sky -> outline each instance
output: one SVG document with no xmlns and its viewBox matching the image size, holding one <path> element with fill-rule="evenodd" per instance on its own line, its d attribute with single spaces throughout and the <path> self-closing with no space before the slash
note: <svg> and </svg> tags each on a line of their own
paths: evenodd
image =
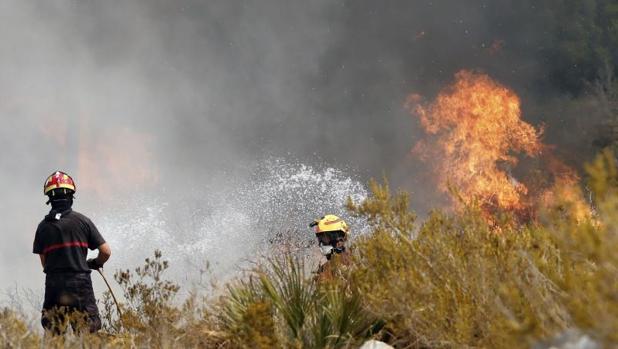
<svg viewBox="0 0 618 349">
<path fill-rule="evenodd" d="M 541 55 L 548 31 L 535 8 L 521 8 L 513 1 L 368 1 L 314 0 L 310 1 L 164 0 L 95 1 L 91 0 L 0 0 L 0 147 L 0 180 L 6 184 L 1 204 L 0 285 L 41 288 L 43 275 L 31 248 L 35 228 L 47 211 L 41 185 L 51 172 L 62 168 L 78 181 L 77 209 L 95 218 L 118 246 L 130 238 L 146 239 L 149 224 L 165 225 L 166 243 L 173 243 L 195 225 L 214 224 L 218 230 L 231 229 L 211 223 L 213 214 L 232 215 L 243 210 L 243 219 L 273 222 L 275 217 L 281 217 L 274 230 L 321 215 L 325 205 L 334 210 L 345 195 L 365 196 L 364 184 L 369 178 L 386 176 L 395 184 L 411 191 L 417 206 L 427 209 L 432 193 L 422 166 L 409 155 L 422 131 L 403 106 L 406 96 L 414 92 L 431 98 L 463 68 L 484 71 L 520 94 L 529 123 L 555 125 L 547 137 L 569 150 L 582 148 L 584 133 L 562 102 L 571 98 L 551 89 L 543 80 L 548 63 Z M 320 203 L 324 189 L 338 192 L 337 205 Z M 259 202 L 247 206 L 247 202 L 266 198 L 279 203 L 261 212 Z M 137 259 L 114 255 L 120 268 Z M 290 204 L 291 198 L 312 200 L 309 206 Z M 306 192 L 286 186 L 300 178 Z M 228 242 L 240 245 L 248 229 Z M 282 215 L 281 201 L 295 207 Z M 181 244 L 189 247 L 195 239 L 194 233 Z M 335 183 L 325 189 L 316 178 Z"/>
</svg>

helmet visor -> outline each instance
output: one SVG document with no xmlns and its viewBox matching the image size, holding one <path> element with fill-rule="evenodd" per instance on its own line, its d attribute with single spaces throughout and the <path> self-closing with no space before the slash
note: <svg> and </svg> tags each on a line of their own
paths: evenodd
<svg viewBox="0 0 618 349">
<path fill-rule="evenodd" d="M 333 231 L 331 232 L 327 232 L 316 234 L 319 242 L 324 245 L 332 245 L 338 242 L 339 241 L 344 241 L 345 239 L 345 233 L 344 233 L 340 231 Z"/>
</svg>

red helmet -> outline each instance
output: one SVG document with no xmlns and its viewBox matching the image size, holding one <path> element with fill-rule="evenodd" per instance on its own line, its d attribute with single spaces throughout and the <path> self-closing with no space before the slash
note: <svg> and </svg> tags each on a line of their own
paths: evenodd
<svg viewBox="0 0 618 349">
<path fill-rule="evenodd" d="M 72 192 L 76 192 L 76 186 L 74 181 L 69 175 L 65 173 L 60 171 L 56 171 L 56 172 L 49 176 L 46 181 L 44 185 L 44 194 L 47 195 L 53 190 L 62 188 L 68 190 Z"/>
</svg>

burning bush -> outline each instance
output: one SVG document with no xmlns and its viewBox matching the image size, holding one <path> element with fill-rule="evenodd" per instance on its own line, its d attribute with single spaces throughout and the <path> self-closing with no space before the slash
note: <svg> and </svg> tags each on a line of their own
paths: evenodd
<svg viewBox="0 0 618 349">
<path fill-rule="evenodd" d="M 541 138 L 543 131 L 541 127 L 536 128 L 523 120 L 519 98 L 515 92 L 485 74 L 464 70 L 456 74 L 454 82 L 443 89 L 433 101 L 425 103 L 419 95 L 411 95 L 406 102 L 407 109 L 418 118 L 426 136 L 417 142 L 412 152 L 432 167 L 437 179 L 437 188 L 442 192 L 450 195 L 455 208 L 462 209 L 471 205 L 477 205 L 487 221 L 492 221 L 498 213 L 507 213 L 520 222 L 526 222 L 537 216 L 539 208 L 558 205 L 557 198 L 561 197 L 579 208 L 578 219 L 590 218 L 590 209 L 578 189 L 579 179 L 576 172 L 552 154 L 551 147 L 542 143 Z M 518 180 L 513 173 L 522 155 L 541 160 L 535 172 L 541 175 L 532 181 Z"/>
<path fill-rule="evenodd" d="M 358 287 L 364 303 L 374 315 L 387 321 L 385 333 L 397 346 L 426 348 L 449 347 L 524 347 L 541 338 L 551 337 L 569 328 L 579 328 L 608 345 L 618 344 L 618 337 L 615 330 L 618 326 L 618 258 L 615 253 L 618 248 L 618 238 L 615 227 L 618 221 L 618 178 L 613 156 L 605 154 L 588 166 L 599 212 L 598 220 L 582 219 L 577 214 L 578 207 L 570 205 L 548 208 L 543 224 L 535 223 L 517 227 L 508 224 L 500 226 L 502 234 L 495 234 L 495 225 L 487 222 L 482 206 L 466 205 L 459 213 L 450 215 L 437 211 L 415 228 L 413 215 L 408 213 L 406 193 L 390 196 L 388 186 L 372 183 L 373 196 L 361 205 L 348 204 L 352 212 L 369 218 L 375 233 L 359 240 L 354 249 L 354 263 L 347 282 Z"/>
<path fill-rule="evenodd" d="M 512 210 L 519 210 L 523 208 L 523 197 L 527 192 L 526 186 L 515 180 L 509 173 L 510 168 L 516 165 L 518 160 L 513 154 L 522 152 L 532 156 L 538 156 L 543 148 L 540 138 L 541 132 L 522 120 L 519 98 L 513 91 L 499 84 L 486 75 L 467 71 L 461 71 L 455 75 L 455 82 L 440 93 L 434 102 L 428 104 L 420 103 L 418 96 L 412 96 L 407 103 L 409 109 L 419 117 L 422 127 L 430 138 L 418 142 L 413 151 L 423 159 L 439 159 L 434 164 L 439 187 L 443 192 L 447 192 L 450 184 L 461 193 L 461 205 L 467 205 L 476 200 L 483 209 L 497 208 Z"/>
</svg>

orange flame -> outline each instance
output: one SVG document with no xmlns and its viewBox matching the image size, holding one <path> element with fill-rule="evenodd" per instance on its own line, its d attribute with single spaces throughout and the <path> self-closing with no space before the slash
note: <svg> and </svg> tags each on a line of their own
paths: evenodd
<svg viewBox="0 0 618 349">
<path fill-rule="evenodd" d="M 433 103 L 422 103 L 418 95 L 409 96 L 406 106 L 412 113 L 417 115 L 424 130 L 429 135 L 429 139 L 417 143 L 413 152 L 422 159 L 441 159 L 434 164 L 439 188 L 443 192 L 448 192 L 450 186 L 457 188 L 460 199 L 455 201 L 456 206 L 465 205 L 475 202 L 486 211 L 490 212 L 496 209 L 519 210 L 526 208 L 523 199 L 527 192 L 527 187 L 510 176 L 510 169 L 516 165 L 519 160 L 513 154 L 524 153 L 530 156 L 538 156 L 544 148 L 540 140 L 542 131 L 521 120 L 520 100 L 514 92 L 483 74 L 464 70 L 456 73 L 454 83 L 441 91 Z"/>
<path fill-rule="evenodd" d="M 491 56 L 496 55 L 501 52 L 504 46 L 504 41 L 502 40 L 497 39 L 496 41 L 495 39 L 487 50 Z"/>
<path fill-rule="evenodd" d="M 538 204 L 540 209 L 547 209 L 564 212 L 568 213 L 571 218 L 577 222 L 581 222 L 585 220 L 591 220 L 596 223 L 591 206 L 585 200 L 582 190 L 579 185 L 581 179 L 574 170 L 555 157 L 550 157 L 547 162 L 550 171 L 554 178 L 554 182 L 552 186 L 544 191 L 539 197 Z"/>
<path fill-rule="evenodd" d="M 152 154 L 149 150 L 153 139 L 148 135 L 135 132 L 128 128 L 121 128 L 105 131 L 103 135 L 95 136 L 83 121 L 80 133 L 78 163 L 78 173 L 80 180 L 79 186 L 81 190 L 94 192 L 101 198 L 109 198 L 111 193 L 126 192 L 139 188 L 143 189 L 151 186 L 158 181 L 157 172 L 153 164 Z"/>
<path fill-rule="evenodd" d="M 159 177 L 152 151 L 153 137 L 146 133 L 135 131 L 127 127 L 113 127 L 104 128 L 92 126 L 89 116 L 81 115 L 72 119 L 79 132 L 69 132 L 70 118 L 55 117 L 51 114 L 44 114 L 40 129 L 41 134 L 59 149 L 55 154 L 57 164 L 55 168 L 68 170 L 77 180 L 79 193 L 87 192 L 94 193 L 101 199 L 110 198 L 112 193 L 144 189 L 157 184 Z"/>
</svg>

